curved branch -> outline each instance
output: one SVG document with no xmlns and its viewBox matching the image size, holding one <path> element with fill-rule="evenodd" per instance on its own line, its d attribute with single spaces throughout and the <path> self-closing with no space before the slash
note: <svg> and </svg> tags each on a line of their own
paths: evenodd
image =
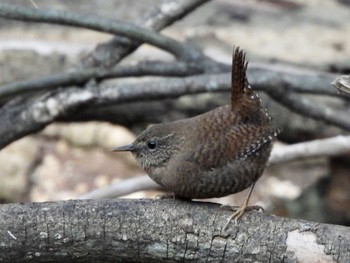
<svg viewBox="0 0 350 263">
<path fill-rule="evenodd" d="M 107 19 L 100 17 L 88 16 L 56 10 L 40 9 L 30 9 L 8 4 L 0 4 L 0 17 L 17 20 L 34 22 L 47 23 L 79 27 L 128 37 L 135 40 L 153 45 L 169 52 L 181 60 L 187 61 L 199 56 L 200 53 L 192 48 L 185 45 L 175 40 L 152 31 L 127 23 L 119 21 Z"/>
<path fill-rule="evenodd" d="M 2 238 L 0 249 L 0 262 L 22 262 L 31 259 L 42 262 L 46 261 L 63 262 L 73 261 L 86 262 L 113 262 L 117 261 L 170 262 L 180 261 L 213 262 L 233 262 L 242 260 L 252 262 L 310 262 L 310 258 L 315 258 L 320 261 L 345 263 L 350 261 L 350 228 L 346 227 L 278 217 L 258 212 L 246 212 L 237 225 L 231 224 L 225 233 L 222 229 L 232 212 L 212 203 L 189 202 L 177 200 L 135 200 L 122 199 L 118 200 L 75 200 L 56 202 L 17 204 L 6 204 L 0 206 Z"/>
<path fill-rule="evenodd" d="M 79 199 L 100 199 L 115 198 L 123 196 L 140 191 L 151 190 L 164 189 L 152 180 L 146 175 L 142 175 L 144 176 L 139 176 L 123 180 L 123 181 L 116 183 L 100 188 L 94 190 L 90 192 L 84 194 L 79 197 Z"/>
<path fill-rule="evenodd" d="M 96 93 L 92 93 L 88 89 L 74 88 L 70 88 L 70 92 L 50 92 L 34 97 L 16 99 L 1 107 L 0 112 L 0 118 L 2 125 L 0 125 L 0 148 L 4 147 L 10 143 L 31 133 L 38 132 L 58 118 L 64 116 L 92 103 L 97 97 Z"/>
<path fill-rule="evenodd" d="M 350 153 L 350 136 L 344 136 L 340 135 L 335 137 L 310 141 L 286 146 L 282 146 L 274 147 L 270 157 L 269 162 L 271 164 L 282 162 L 292 161 L 300 159 L 308 158 L 321 157 L 329 157 L 341 155 Z"/>
<path fill-rule="evenodd" d="M 277 89 L 277 88 L 288 87 L 288 90 L 296 92 L 314 94 L 326 95 L 344 97 L 338 93 L 336 89 L 332 88 L 331 83 L 337 75 L 335 74 L 321 71 L 311 70 L 307 68 L 284 65 L 278 65 L 278 68 L 272 64 L 252 64 L 248 69 L 248 78 L 254 86 L 252 87 L 260 88 L 264 90 L 271 86 Z"/>
<path fill-rule="evenodd" d="M 208 1 L 209 0 L 167 0 L 160 4 L 160 6 L 153 9 L 143 17 L 134 23 L 141 27 L 157 32 L 179 20 Z M 143 43 L 137 43 L 127 38 L 118 36 L 114 36 L 112 39 L 104 43 L 98 45 L 92 52 L 82 59 L 82 63 L 84 67 L 100 67 L 98 66 L 110 67 L 116 64 L 129 54 L 139 47 Z"/>
<path fill-rule="evenodd" d="M 268 94 L 272 98 L 277 102 L 291 110 L 304 116 L 312 118 L 316 120 L 321 120 L 329 124 L 331 124 L 346 130 L 350 131 L 350 122 L 348 116 L 342 112 L 333 109 L 324 105 L 319 105 L 303 96 L 290 91 L 286 88 L 282 86 L 280 87 L 269 86 L 264 89 Z"/>
</svg>

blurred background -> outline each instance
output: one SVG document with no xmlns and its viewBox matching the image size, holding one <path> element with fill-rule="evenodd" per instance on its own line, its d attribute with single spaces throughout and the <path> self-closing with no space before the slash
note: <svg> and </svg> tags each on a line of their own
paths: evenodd
<svg viewBox="0 0 350 263">
<path fill-rule="evenodd" d="M 176 100 L 169 100 L 133 103 L 131 113 L 129 105 L 118 105 L 102 108 L 90 113 L 89 122 L 52 124 L 40 133 L 22 138 L 0 151 L 0 199 L 1 203 L 74 199 L 92 190 L 136 176 L 144 174 L 129 153 L 110 153 L 112 147 L 131 143 L 137 134 L 150 124 L 188 117 L 228 103 L 226 93 L 184 96 Z M 166 35 L 199 47 L 210 57 L 220 62 L 231 64 L 232 46 L 241 46 L 246 52 L 251 65 L 262 64 L 275 67 L 299 66 L 308 69 L 350 74 L 350 0 L 267 0 L 255 1 L 215 0 L 204 5 L 174 25 L 162 31 Z M 350 154 L 333 158 L 318 158 L 272 165 L 266 171 L 256 186 L 251 203 L 261 205 L 269 212 L 277 215 L 339 224 L 350 225 Z M 79 62 L 100 43 L 110 39 L 110 35 L 82 29 L 44 24 L 23 22 L 0 19 L 0 84 L 29 79 L 67 71 L 79 66 Z M 94 15 L 130 22 L 134 21 L 144 13 L 160 4 L 161 0 L 98 0 L 56 0 L 4 0 L 1 2 L 27 7 L 49 8 Z M 347 133 L 339 129 L 293 113 L 277 104 L 262 94 L 262 99 L 278 124 L 283 130 L 276 145 L 289 144 Z M 168 61 L 173 58 L 166 53 L 148 45 L 144 45 L 121 63 L 125 64 L 151 59 Z M 240 204 L 246 192 L 212 201 L 233 205 Z M 161 191 L 150 190 L 130 194 L 129 198 L 153 198 Z M 339 105 L 339 99 L 312 96 L 329 105 Z M 118 80 L 107 82 L 138 81 L 138 79 Z M 109 122 L 90 121 L 108 118 Z M 124 118 L 115 117 L 114 112 L 119 116 L 128 116 Z"/>
</svg>

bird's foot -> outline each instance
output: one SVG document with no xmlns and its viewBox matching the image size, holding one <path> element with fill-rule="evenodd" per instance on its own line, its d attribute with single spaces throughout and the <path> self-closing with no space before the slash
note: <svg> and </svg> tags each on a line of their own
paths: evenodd
<svg viewBox="0 0 350 263">
<path fill-rule="evenodd" d="M 224 232 L 232 220 L 234 220 L 234 224 L 237 225 L 238 221 L 243 215 L 246 211 L 248 211 L 252 210 L 264 212 L 264 208 L 260 206 L 256 205 L 252 206 L 247 206 L 247 204 L 245 201 L 240 207 L 238 206 L 229 206 L 231 209 L 235 211 L 230 217 L 227 222 L 223 228 Z"/>
</svg>

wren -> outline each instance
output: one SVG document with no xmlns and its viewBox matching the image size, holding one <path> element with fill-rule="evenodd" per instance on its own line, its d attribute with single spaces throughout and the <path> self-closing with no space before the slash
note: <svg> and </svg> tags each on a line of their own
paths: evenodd
<svg viewBox="0 0 350 263">
<path fill-rule="evenodd" d="M 249 192 L 244 202 L 231 217 L 225 227 L 234 218 L 236 222 L 242 216 L 246 209 L 255 184 L 265 169 L 272 147 L 272 142 L 279 131 L 272 125 L 271 118 L 258 96 L 252 89 L 247 80 L 246 73 L 248 63 L 245 60 L 245 53 L 236 47 L 233 52 L 231 90 L 231 105 L 222 106 L 200 115 L 194 117 L 166 123 L 152 125 L 140 134 L 132 144 L 116 148 L 111 151 L 131 151 L 142 167 L 154 181 L 180 198 L 187 199 L 195 199 L 221 197 L 236 193 L 250 187 Z"/>
</svg>

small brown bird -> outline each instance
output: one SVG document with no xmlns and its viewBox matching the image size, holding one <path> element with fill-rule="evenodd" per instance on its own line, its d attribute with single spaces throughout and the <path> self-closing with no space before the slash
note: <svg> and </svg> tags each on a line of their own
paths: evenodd
<svg viewBox="0 0 350 263">
<path fill-rule="evenodd" d="M 258 96 L 251 88 L 247 80 L 246 73 L 248 63 L 245 60 L 245 53 L 236 47 L 233 55 L 232 74 L 231 105 L 222 106 L 201 115 L 168 123 L 156 124 L 143 131 L 132 144 L 113 149 L 113 151 L 131 151 L 143 168 L 153 180 L 180 198 L 189 199 L 194 199 L 220 197 L 239 192 L 249 187 L 249 192 L 244 202 L 231 217 L 225 227 L 233 218 L 237 219 L 241 217 L 246 209 L 255 184 L 264 170 L 272 148 L 272 141 L 279 131 L 271 125 L 271 118 L 262 104 Z"/>
</svg>

